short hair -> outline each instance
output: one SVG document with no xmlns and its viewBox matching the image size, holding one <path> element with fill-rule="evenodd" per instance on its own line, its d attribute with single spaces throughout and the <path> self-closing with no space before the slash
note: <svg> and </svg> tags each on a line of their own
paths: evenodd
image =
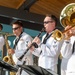
<svg viewBox="0 0 75 75">
<path fill-rule="evenodd" d="M 15 21 L 14 23 L 11 24 L 14 25 L 12 24 L 17 24 L 22 27 L 23 27 L 23 23 L 19 20 Z"/>
<path fill-rule="evenodd" d="M 46 14 L 46 18 L 47 16 L 52 18 L 56 23 L 57 26 L 58 21 L 57 17 L 54 15 L 50 14 Z"/>
<path fill-rule="evenodd" d="M 2 24 L 1 23 L 0 25 L 1 31 L 3 28 Z"/>
</svg>

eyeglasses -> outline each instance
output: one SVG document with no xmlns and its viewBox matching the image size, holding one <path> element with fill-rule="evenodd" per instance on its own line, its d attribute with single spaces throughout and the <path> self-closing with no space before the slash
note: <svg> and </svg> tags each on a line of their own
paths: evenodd
<svg viewBox="0 0 75 75">
<path fill-rule="evenodd" d="M 44 24 L 53 23 L 55 21 L 45 21 Z"/>
<path fill-rule="evenodd" d="M 16 30 L 21 27 L 15 27 L 17 28 L 12 28 L 12 30 Z"/>
</svg>

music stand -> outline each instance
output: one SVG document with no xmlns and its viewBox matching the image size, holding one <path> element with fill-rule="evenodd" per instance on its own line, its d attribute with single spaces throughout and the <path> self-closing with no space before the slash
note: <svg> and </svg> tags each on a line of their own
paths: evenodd
<svg viewBox="0 0 75 75">
<path fill-rule="evenodd" d="M 45 69 L 41 67 L 37 66 L 29 65 L 18 65 L 18 66 L 28 73 L 30 75 L 59 75 L 55 73 L 53 73 L 55 74 L 51 73 Z"/>
<path fill-rule="evenodd" d="M 1 67 L 9 71 L 13 72 L 17 72 L 19 70 L 17 68 L 1 60 L 0 63 L 0 67 Z"/>
</svg>

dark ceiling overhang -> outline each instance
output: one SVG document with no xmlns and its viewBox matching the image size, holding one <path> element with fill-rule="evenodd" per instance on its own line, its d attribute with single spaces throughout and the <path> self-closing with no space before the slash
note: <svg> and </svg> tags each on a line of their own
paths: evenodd
<svg viewBox="0 0 75 75">
<path fill-rule="evenodd" d="M 0 23 L 2 23 L 10 25 L 13 21 L 17 20 L 21 20 L 23 23 L 25 28 L 27 28 L 37 30 L 42 30 L 40 29 L 44 26 L 43 25 L 42 23 L 45 16 L 43 15 L 32 13 L 28 12 L 24 10 L 21 11 L 21 10 L 14 9 L 5 7 L 1 7 L 0 5 Z"/>
<path fill-rule="evenodd" d="M 23 7 L 24 5 L 24 10 L 25 10 L 29 11 L 30 7 L 36 2 L 39 0 L 26 0 L 24 4 L 25 5 L 22 4 Z"/>
</svg>

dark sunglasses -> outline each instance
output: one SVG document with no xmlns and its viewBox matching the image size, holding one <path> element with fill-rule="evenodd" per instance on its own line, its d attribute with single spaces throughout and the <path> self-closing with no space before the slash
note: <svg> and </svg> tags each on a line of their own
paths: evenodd
<svg viewBox="0 0 75 75">
<path fill-rule="evenodd" d="M 16 30 L 21 27 L 15 27 L 17 28 L 12 28 L 12 30 Z"/>
<path fill-rule="evenodd" d="M 45 23 L 43 24 L 53 23 L 55 21 L 46 21 L 42 23 Z"/>
</svg>

